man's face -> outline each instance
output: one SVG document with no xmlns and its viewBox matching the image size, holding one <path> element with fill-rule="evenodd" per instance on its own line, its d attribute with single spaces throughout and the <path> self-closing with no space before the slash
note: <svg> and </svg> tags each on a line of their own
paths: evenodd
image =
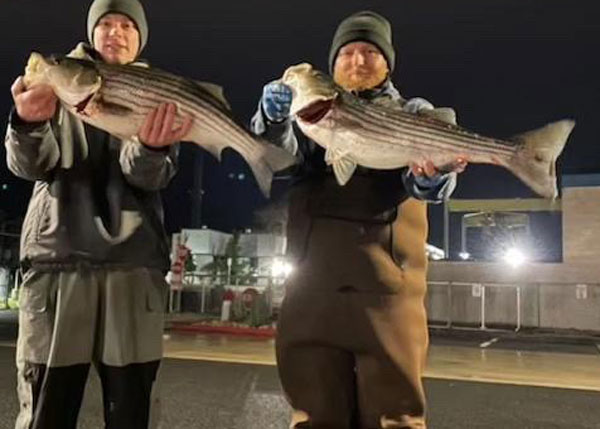
<svg viewBox="0 0 600 429">
<path fill-rule="evenodd" d="M 374 45 L 367 42 L 352 42 L 342 47 L 338 53 L 334 65 L 334 81 L 348 91 L 360 91 L 374 88 L 381 84 L 388 76 L 389 70 L 386 59 L 379 49 Z"/>
<path fill-rule="evenodd" d="M 95 50 L 98 51 L 105 62 L 111 64 L 127 64 L 133 62 L 137 57 L 140 46 L 140 36 L 135 23 L 125 15 L 109 13 L 101 18 L 94 29 L 93 37 Z"/>
</svg>

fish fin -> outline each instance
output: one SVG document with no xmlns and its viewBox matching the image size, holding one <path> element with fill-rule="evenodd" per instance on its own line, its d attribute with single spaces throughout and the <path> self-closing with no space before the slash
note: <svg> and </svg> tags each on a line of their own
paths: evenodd
<svg viewBox="0 0 600 429">
<path fill-rule="evenodd" d="M 81 59 L 88 59 L 89 61 L 90 55 L 90 46 L 82 42 L 81 42 L 77 44 L 77 45 L 74 49 L 69 52 L 66 56 L 70 58 Z"/>
<path fill-rule="evenodd" d="M 208 152 L 219 161 L 221 161 L 222 152 L 224 148 L 224 147 L 218 145 L 207 143 L 198 145 L 200 146 Z"/>
<path fill-rule="evenodd" d="M 291 153 L 264 140 L 249 134 L 248 135 L 254 142 L 247 141 L 252 148 L 247 150 L 230 146 L 236 150 L 244 159 L 251 169 L 258 184 L 263 194 L 268 197 L 270 193 L 271 184 L 274 173 L 284 169 L 296 163 L 296 159 Z M 210 153 L 220 161 L 222 150 L 228 146 L 228 140 L 222 135 L 210 134 L 198 127 L 193 127 L 191 132 L 185 140 L 193 142 Z"/>
<path fill-rule="evenodd" d="M 340 186 L 344 186 L 350 179 L 356 169 L 357 165 L 352 159 L 348 158 L 343 151 L 328 148 L 325 155 L 325 160 L 328 165 L 332 165 L 335 177 Z"/>
<path fill-rule="evenodd" d="M 193 143 L 208 152 L 219 161 L 221 161 L 221 155 L 223 150 L 227 145 L 222 136 L 208 130 L 204 129 L 201 125 L 194 123 L 190 131 L 182 140 Z"/>
<path fill-rule="evenodd" d="M 221 160 L 222 152 L 225 146 L 215 143 L 208 141 L 205 139 L 195 139 L 193 136 L 189 138 L 184 138 L 183 141 L 188 141 L 195 144 L 209 153 L 214 157 L 220 162 Z"/>
<path fill-rule="evenodd" d="M 429 109 L 424 109 L 419 111 L 419 115 L 427 117 L 442 122 L 449 124 L 456 125 L 457 123 L 456 117 L 456 113 L 454 109 L 446 107 L 439 108 Z"/>
<path fill-rule="evenodd" d="M 283 170 L 295 164 L 296 164 L 297 160 L 295 156 L 288 151 L 263 140 L 261 143 L 265 145 L 264 159 L 267 163 L 272 171 L 275 172 Z"/>
<path fill-rule="evenodd" d="M 184 141 L 188 140 L 197 145 L 208 152 L 220 162 L 222 156 L 222 152 L 225 147 L 223 145 L 205 138 L 203 139 L 196 139 L 192 137 L 188 139 L 184 139 Z"/>
<path fill-rule="evenodd" d="M 194 81 L 195 84 L 203 89 L 224 105 L 228 109 L 226 110 L 231 110 L 230 104 L 225 97 L 223 87 L 213 83 L 207 82 L 198 81 Z"/>
<path fill-rule="evenodd" d="M 270 194 L 271 186 L 274 173 L 285 169 L 293 165 L 297 162 L 296 158 L 288 151 L 265 141 L 261 139 L 257 139 L 262 148 L 262 152 L 257 159 L 250 159 L 243 154 L 242 155 L 250 167 L 263 195 L 268 198 Z"/>
<path fill-rule="evenodd" d="M 355 162 L 347 158 L 342 158 L 337 161 L 332 165 L 335 176 L 339 185 L 343 186 L 349 181 L 353 174 L 356 169 L 357 165 Z"/>
<path fill-rule="evenodd" d="M 512 140 L 519 144 L 515 154 L 508 163 L 507 168 L 538 194 L 545 197 L 554 199 L 558 195 L 556 183 L 556 160 L 561 153 L 575 124 L 574 120 L 562 120 L 547 125 L 541 128 L 515 136 Z"/>
</svg>

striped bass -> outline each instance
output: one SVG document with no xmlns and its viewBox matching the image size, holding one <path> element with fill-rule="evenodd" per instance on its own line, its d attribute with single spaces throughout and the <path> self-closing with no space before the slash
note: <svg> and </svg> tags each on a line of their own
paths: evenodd
<svg viewBox="0 0 600 429">
<path fill-rule="evenodd" d="M 430 160 L 441 170 L 448 169 L 459 157 L 471 163 L 493 164 L 506 168 L 537 193 L 547 198 L 555 198 L 557 193 L 555 164 L 575 124 L 573 120 L 562 120 L 516 136 L 509 141 L 481 136 L 455 125 L 447 124 L 454 114 L 452 109 L 442 108 L 424 112 L 428 117 L 404 112 L 399 108 L 387 107 L 359 98 L 337 86 L 329 76 L 316 70 L 310 64 L 304 63 L 288 68 L 280 81 L 292 89 L 293 97 L 291 112 L 303 133 L 326 149 L 325 160 L 332 167 L 338 183 L 343 186 L 352 176 L 357 165 L 377 169 L 393 169 Z"/>
<path fill-rule="evenodd" d="M 252 170 L 262 192 L 268 197 L 274 172 L 284 169 L 294 163 L 294 157 L 286 151 L 257 138 L 234 119 L 220 87 L 213 84 L 190 80 L 157 69 L 128 65 L 116 65 L 70 58 L 45 58 L 37 53 L 32 53 L 28 62 L 24 78 L 27 86 L 43 83 L 51 86 L 65 108 L 82 120 L 123 140 L 135 139 L 148 113 L 162 103 L 174 103 L 179 109 L 175 126 L 180 126 L 186 116 L 193 117 L 192 129 L 182 140 L 194 142 L 219 159 L 224 148 L 231 147 L 243 157 Z"/>
</svg>

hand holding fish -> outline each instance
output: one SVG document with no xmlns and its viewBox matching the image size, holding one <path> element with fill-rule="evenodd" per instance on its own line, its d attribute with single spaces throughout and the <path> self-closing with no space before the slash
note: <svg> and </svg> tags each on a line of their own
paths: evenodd
<svg viewBox="0 0 600 429">
<path fill-rule="evenodd" d="M 175 104 L 171 103 L 161 103 L 160 105 L 149 112 L 138 134 L 139 139 L 144 145 L 156 148 L 160 148 L 169 146 L 182 140 L 189 132 L 193 124 L 193 120 L 190 116 L 186 117 L 179 126 L 176 125 L 177 111 Z"/>
<path fill-rule="evenodd" d="M 55 114 L 57 107 L 57 98 L 52 89 L 49 85 L 43 84 L 37 85 L 27 88 L 23 80 L 23 76 L 19 76 L 12 85 L 11 91 L 18 116 L 25 122 L 42 122 L 51 119 Z"/>
<path fill-rule="evenodd" d="M 423 164 L 411 163 L 409 164 L 411 171 L 414 176 L 425 176 L 429 178 L 432 178 L 439 174 L 456 173 L 462 173 L 465 169 L 468 163 L 464 158 L 457 158 L 455 161 L 447 165 L 439 167 L 436 167 L 430 159 Z"/>
</svg>

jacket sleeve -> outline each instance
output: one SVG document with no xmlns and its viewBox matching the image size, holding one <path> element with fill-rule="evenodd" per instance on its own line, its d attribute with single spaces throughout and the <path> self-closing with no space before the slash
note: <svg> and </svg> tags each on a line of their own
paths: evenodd
<svg viewBox="0 0 600 429">
<path fill-rule="evenodd" d="M 127 140 L 122 142 L 120 154 L 120 163 L 122 171 L 128 183 L 131 185 L 147 191 L 152 191 L 164 189 L 177 172 L 178 162 L 179 144 L 175 144 L 165 149 L 156 149 L 150 148 L 135 140 Z"/>
<path fill-rule="evenodd" d="M 59 145 L 50 121 L 38 123 L 26 123 L 20 119 L 14 108 L 9 117 L 8 126 L 5 141 L 7 156 L 7 163 L 9 170 L 17 176 L 30 181 L 43 180 L 47 175 L 57 164 L 60 158 Z"/>
<path fill-rule="evenodd" d="M 402 176 L 403 183 L 408 194 L 414 198 L 436 204 L 438 204 L 449 199 L 456 187 L 457 179 L 457 173 L 440 174 L 431 178 L 424 176 L 417 177 L 411 173 L 410 169 L 406 169 Z"/>
<path fill-rule="evenodd" d="M 289 116 L 286 120 L 280 123 L 273 123 L 268 120 L 262 111 L 261 102 L 259 101 L 258 109 L 257 110 L 251 121 L 251 131 L 255 134 L 265 139 L 269 142 L 286 150 L 296 156 L 298 153 L 298 140 L 294 132 L 292 120 Z"/>
</svg>

